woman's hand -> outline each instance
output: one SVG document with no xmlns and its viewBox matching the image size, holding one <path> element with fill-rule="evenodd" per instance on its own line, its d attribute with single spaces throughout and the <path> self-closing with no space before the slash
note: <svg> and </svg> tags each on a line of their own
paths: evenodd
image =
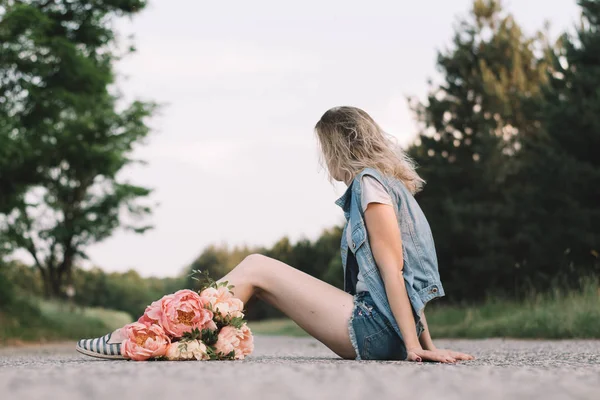
<svg viewBox="0 0 600 400">
<path fill-rule="evenodd" d="M 435 352 L 452 357 L 453 358 L 458 361 L 467 361 L 476 359 L 472 355 L 465 353 L 458 352 L 450 350 L 442 349 L 436 349 Z"/>
<path fill-rule="evenodd" d="M 468 354 L 459 352 L 451 351 L 453 350 L 437 349 L 433 342 L 429 330 L 428 324 L 424 313 L 423 311 L 421 321 L 423 324 L 424 329 L 422 333 L 419 338 L 421 345 L 421 349 L 428 350 L 439 355 L 448 357 L 457 361 L 467 361 L 472 360 L 475 358 Z"/>
<path fill-rule="evenodd" d="M 434 350 L 425 350 L 420 347 L 416 347 L 408 350 L 407 361 L 423 362 L 424 361 L 436 362 L 445 363 L 454 363 L 458 361 L 465 360 L 472 360 L 475 358 L 468 354 L 453 351 L 449 350 L 438 349 Z"/>
</svg>

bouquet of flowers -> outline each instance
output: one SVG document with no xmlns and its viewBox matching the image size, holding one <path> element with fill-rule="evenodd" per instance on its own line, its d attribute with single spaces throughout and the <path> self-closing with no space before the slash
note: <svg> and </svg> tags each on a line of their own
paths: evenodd
<svg viewBox="0 0 600 400">
<path fill-rule="evenodd" d="M 166 296 L 148 306 L 138 321 L 125 326 L 122 330 L 126 337 L 121 347 L 122 356 L 132 360 L 141 361 L 152 359 L 161 360 L 234 360 L 243 359 L 253 351 L 253 336 L 244 319 L 243 302 L 234 297 L 228 282 L 216 283 L 207 276 L 208 284 L 200 293 L 186 289 Z"/>
</svg>

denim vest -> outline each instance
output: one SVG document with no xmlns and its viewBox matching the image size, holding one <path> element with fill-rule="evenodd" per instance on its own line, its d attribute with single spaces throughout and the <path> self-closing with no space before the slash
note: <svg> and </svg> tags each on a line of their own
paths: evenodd
<svg viewBox="0 0 600 400">
<path fill-rule="evenodd" d="M 433 237 L 425 216 L 413 196 L 401 181 L 395 178 L 385 177 L 375 169 L 367 168 L 358 173 L 342 197 L 335 202 L 343 209 L 347 223 L 342 234 L 341 251 L 344 274 L 344 289 L 351 294 L 355 292 L 357 267 L 362 274 L 369 292 L 378 309 L 389 321 L 397 333 L 402 336 L 388 301 L 383 281 L 370 247 L 361 202 L 361 182 L 364 175 L 372 176 L 385 187 L 395 205 L 398 225 L 401 231 L 403 258 L 404 262 L 403 273 L 407 293 L 413 308 L 419 332 L 423 329 L 419 318 L 426 303 L 435 298 L 445 295 L 440 279 Z M 347 230 L 350 230 L 351 244 L 347 240 Z"/>
</svg>

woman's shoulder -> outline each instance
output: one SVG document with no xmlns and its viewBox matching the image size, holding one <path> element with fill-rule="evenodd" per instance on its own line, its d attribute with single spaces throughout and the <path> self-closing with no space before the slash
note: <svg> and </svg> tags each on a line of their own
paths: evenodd
<svg viewBox="0 0 600 400">
<path fill-rule="evenodd" d="M 364 212 L 370 203 L 378 203 L 382 204 L 393 205 L 392 195 L 387 187 L 374 177 L 370 175 L 364 175 L 361 179 L 362 192 L 361 193 L 361 204 Z"/>
<path fill-rule="evenodd" d="M 372 167 L 368 167 L 360 171 L 355 177 L 355 182 L 360 182 L 361 184 L 367 180 L 374 180 L 384 185 L 388 179 L 385 174 L 378 170 Z"/>
<path fill-rule="evenodd" d="M 380 188 L 381 186 L 393 198 L 397 198 L 412 197 L 412 195 L 404 183 L 399 179 L 394 176 L 385 173 L 375 168 L 370 167 L 362 170 L 355 176 L 354 183 L 354 189 L 362 193 L 365 189 L 370 190 L 374 187 Z"/>
</svg>

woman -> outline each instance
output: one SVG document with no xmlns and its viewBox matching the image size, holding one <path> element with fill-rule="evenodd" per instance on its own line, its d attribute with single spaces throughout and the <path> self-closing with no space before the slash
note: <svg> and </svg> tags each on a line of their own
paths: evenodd
<svg viewBox="0 0 600 400">
<path fill-rule="evenodd" d="M 249 256 L 221 280 L 234 285 L 234 294 L 246 304 L 254 295 L 278 308 L 305 330 L 344 359 L 431 361 L 448 363 L 474 359 L 470 355 L 436 348 L 431 339 L 424 312 L 425 303 L 444 294 L 439 276 L 433 239 L 427 220 L 413 197 L 423 183 L 407 156 L 399 150 L 367 113 L 355 107 L 337 107 L 327 111 L 316 125 L 316 131 L 330 178 L 347 184 L 347 191 L 336 203 L 343 209 L 347 222 L 342 236 L 341 253 L 344 270 L 345 292 L 276 260 L 257 254 Z M 118 332 L 103 338 L 78 342 L 78 350 L 88 355 L 119 359 L 118 347 L 121 339 Z"/>
</svg>

